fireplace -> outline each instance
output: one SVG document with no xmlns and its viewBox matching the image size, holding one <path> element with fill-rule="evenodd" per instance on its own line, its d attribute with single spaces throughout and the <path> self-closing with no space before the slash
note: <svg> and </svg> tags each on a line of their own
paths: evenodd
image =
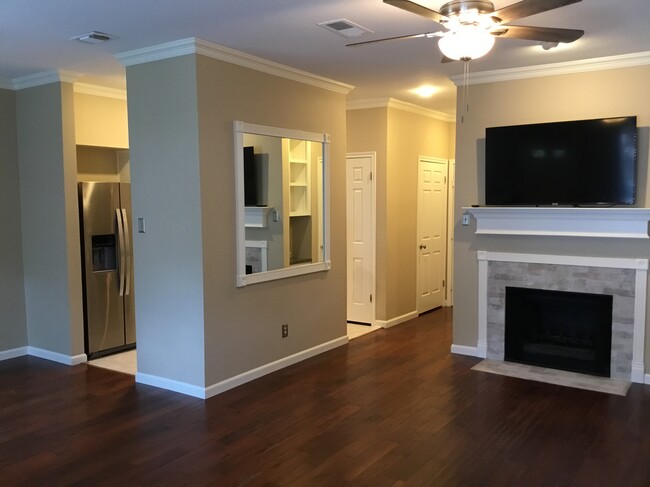
<svg viewBox="0 0 650 487">
<path fill-rule="evenodd" d="M 508 361 L 606 377 L 610 377 L 613 296 L 609 294 L 601 294 L 506 286 L 505 291 L 505 320 L 504 359 Z"/>
<path fill-rule="evenodd" d="M 647 275 L 648 259 L 596 257 L 478 251 L 478 334 L 476 348 L 452 344 L 452 352 L 486 358 L 492 361 L 505 361 L 506 288 L 511 287 L 604 295 L 612 295 L 611 326 L 610 367 L 609 378 L 641 383 L 645 381 L 644 368 L 644 357 Z"/>
</svg>

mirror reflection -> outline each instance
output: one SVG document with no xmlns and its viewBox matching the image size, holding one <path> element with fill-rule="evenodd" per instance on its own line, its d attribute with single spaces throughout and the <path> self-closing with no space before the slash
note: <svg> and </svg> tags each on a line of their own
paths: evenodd
<svg viewBox="0 0 650 487">
<path fill-rule="evenodd" d="M 239 286 L 273 278 L 255 279 L 250 276 L 325 262 L 324 223 L 324 166 L 326 143 L 301 137 L 299 135 L 318 136 L 324 141 L 324 135 L 290 131 L 286 131 L 290 136 L 283 136 L 281 129 L 277 129 L 278 134 L 253 133 L 246 130 L 240 133 L 241 146 L 235 148 L 240 152 L 240 163 L 243 167 L 238 170 L 243 184 L 243 226 L 243 252 L 239 248 L 238 255 L 243 262 L 238 262 Z M 312 272 L 326 269 L 304 270 L 298 273 Z M 284 273 L 276 277 L 287 277 L 295 273 Z"/>
</svg>

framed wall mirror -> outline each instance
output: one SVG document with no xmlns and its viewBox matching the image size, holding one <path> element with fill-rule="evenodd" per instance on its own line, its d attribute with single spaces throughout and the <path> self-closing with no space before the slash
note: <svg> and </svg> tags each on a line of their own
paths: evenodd
<svg viewBox="0 0 650 487">
<path fill-rule="evenodd" d="M 329 135 L 253 124 L 237 121 L 234 124 L 236 195 L 237 287 L 310 273 L 329 270 L 331 266 L 329 254 Z"/>
</svg>

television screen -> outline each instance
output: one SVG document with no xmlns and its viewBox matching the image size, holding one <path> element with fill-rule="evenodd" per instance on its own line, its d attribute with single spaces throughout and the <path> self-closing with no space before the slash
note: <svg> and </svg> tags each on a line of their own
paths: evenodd
<svg viewBox="0 0 650 487">
<path fill-rule="evenodd" d="M 602 205 L 631 205 L 635 203 L 636 163 L 636 116 L 625 117 L 486 128 L 485 189 L 486 205 L 548 206 L 553 205 L 591 206 Z"/>
<path fill-rule="evenodd" d="M 254 147 L 244 147 L 244 182 L 245 206 L 258 206 L 258 173 L 255 158 Z"/>
</svg>

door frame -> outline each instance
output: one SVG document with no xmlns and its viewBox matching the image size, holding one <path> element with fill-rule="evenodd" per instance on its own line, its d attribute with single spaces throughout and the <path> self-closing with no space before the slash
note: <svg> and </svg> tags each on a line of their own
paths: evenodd
<svg viewBox="0 0 650 487">
<path fill-rule="evenodd" d="M 449 233 L 448 229 L 449 219 L 448 213 L 449 209 L 449 160 L 443 158 L 419 155 L 418 158 L 416 187 L 418 190 L 418 199 L 419 197 L 419 185 L 420 163 L 425 162 L 436 163 L 445 165 L 445 186 L 446 192 L 445 207 L 442 212 L 446 220 L 444 227 L 445 234 L 444 238 L 445 246 L 445 254 L 443 259 L 443 263 L 445 267 L 443 274 L 445 282 L 442 307 L 447 306 L 447 289 L 448 281 L 447 264 L 449 251 L 448 246 Z M 419 308 L 419 299 L 420 291 L 419 287 L 420 279 L 420 256 L 419 252 L 415 252 L 416 256 L 416 311 L 418 314 L 423 313 Z M 419 201 L 416 201 L 416 246 L 418 242 L 420 234 Z"/>
<path fill-rule="evenodd" d="M 446 294 L 444 306 L 449 307 L 453 306 L 454 272 L 453 264 L 455 232 L 455 163 L 455 159 L 449 159 L 448 164 L 447 202 L 447 241 L 446 280 Z"/>
<path fill-rule="evenodd" d="M 346 198 L 346 320 L 347 318 L 347 311 L 348 297 L 347 293 L 348 279 L 348 246 L 349 242 L 347 232 L 349 195 L 348 192 L 349 184 L 347 172 L 348 162 L 352 159 L 369 157 L 371 162 L 372 185 L 371 186 L 371 215 L 370 219 L 372 240 L 371 249 L 371 257 L 372 277 L 371 292 L 373 297 L 370 304 L 371 314 L 371 320 L 370 325 L 374 326 L 376 323 L 377 282 L 376 255 L 377 234 L 376 223 L 377 214 L 376 207 L 377 196 L 376 151 L 368 151 L 366 152 L 352 152 L 346 153 L 346 188 L 345 192 Z"/>
</svg>

